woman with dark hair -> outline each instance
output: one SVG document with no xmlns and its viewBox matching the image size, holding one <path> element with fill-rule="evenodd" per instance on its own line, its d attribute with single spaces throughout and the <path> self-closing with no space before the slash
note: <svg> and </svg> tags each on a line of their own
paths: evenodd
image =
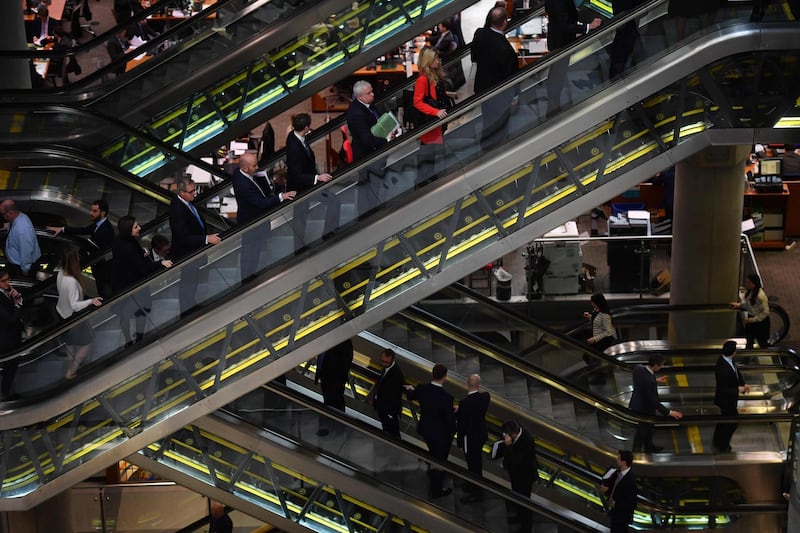
<svg viewBox="0 0 800 533">
<path fill-rule="evenodd" d="M 112 262 L 111 285 L 113 294 L 117 295 L 134 286 L 144 278 L 161 268 L 169 268 L 173 263 L 169 260 L 163 260 L 158 263 L 151 260 L 148 251 L 140 245 L 139 238 L 141 229 L 133 216 L 124 216 L 119 219 L 117 236 L 112 246 Z M 134 341 L 131 334 L 130 323 L 131 318 L 135 318 L 135 342 L 139 342 L 143 336 L 146 316 L 151 312 L 152 300 L 149 287 L 144 287 L 136 293 L 130 295 L 119 303 L 116 311 L 120 319 L 122 333 L 126 342 L 125 346 L 130 346 Z"/>
<path fill-rule="evenodd" d="M 763 289 L 760 277 L 753 273 L 747 275 L 745 282 L 746 292 L 743 298 L 738 302 L 731 302 L 731 307 L 740 309 L 746 312 L 744 319 L 746 342 L 746 349 L 753 349 L 754 341 L 758 340 L 759 348 L 766 349 L 769 345 L 770 328 L 769 307 L 767 295 Z"/>
<path fill-rule="evenodd" d="M 587 342 L 595 347 L 598 351 L 603 351 L 617 341 L 616 334 L 612 322 L 612 315 L 607 301 L 602 293 L 596 293 L 591 296 L 592 311 L 584 313 L 583 317 L 591 320 L 592 328 L 592 337 L 588 338 Z"/>
<path fill-rule="evenodd" d="M 58 298 L 56 309 L 60 317 L 65 320 L 92 305 L 99 307 L 102 303 L 102 298 L 98 297 L 84 300 L 84 290 L 79 259 L 77 251 L 73 249 L 66 249 L 62 255 L 60 268 L 57 275 L 57 284 Z M 87 321 L 85 320 L 64 334 L 61 339 L 64 343 L 70 363 L 64 378 L 70 380 L 75 377 L 78 369 L 90 351 L 93 337 L 93 332 Z"/>
</svg>

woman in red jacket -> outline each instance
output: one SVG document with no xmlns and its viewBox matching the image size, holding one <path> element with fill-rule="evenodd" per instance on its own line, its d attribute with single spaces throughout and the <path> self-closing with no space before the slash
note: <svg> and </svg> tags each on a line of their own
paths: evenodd
<svg viewBox="0 0 800 533">
<path fill-rule="evenodd" d="M 436 118 L 443 118 L 447 117 L 447 111 L 431 105 L 437 101 L 437 91 L 444 90 L 444 74 L 441 64 L 439 53 L 434 47 L 425 46 L 419 54 L 418 65 L 419 74 L 414 84 L 413 103 L 414 107 L 421 113 Z M 420 146 L 417 169 L 417 183 L 435 178 L 435 173 L 444 160 L 443 128 L 440 126 L 420 136 Z M 435 165 L 438 160 L 440 164 Z"/>
</svg>

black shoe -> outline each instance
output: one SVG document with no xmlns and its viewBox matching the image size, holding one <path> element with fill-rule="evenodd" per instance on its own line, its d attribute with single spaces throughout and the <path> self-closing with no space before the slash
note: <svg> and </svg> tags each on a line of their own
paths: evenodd
<svg viewBox="0 0 800 533">
<path fill-rule="evenodd" d="M 469 494 L 459 499 L 459 501 L 464 504 L 477 502 L 482 501 L 482 497 L 478 494 Z"/>
<path fill-rule="evenodd" d="M 326 428 L 321 428 L 317 431 L 316 435 L 322 437 L 327 436 L 330 434 L 330 430 Z"/>
<path fill-rule="evenodd" d="M 644 450 L 645 453 L 657 453 L 661 452 L 665 449 L 664 448 L 659 446 L 654 446 L 652 447 Z"/>
<path fill-rule="evenodd" d="M 446 496 L 452 493 L 452 488 L 445 488 L 440 492 L 433 494 L 432 495 L 432 499 L 436 499 L 441 497 Z"/>
</svg>

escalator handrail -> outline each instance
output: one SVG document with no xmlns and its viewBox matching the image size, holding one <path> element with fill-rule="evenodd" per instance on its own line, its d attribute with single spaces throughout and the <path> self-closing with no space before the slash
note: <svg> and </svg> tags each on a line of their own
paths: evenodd
<svg viewBox="0 0 800 533">
<path fill-rule="evenodd" d="M 652 415 L 645 415 L 633 412 L 628 408 L 606 398 L 596 396 L 588 392 L 576 389 L 557 375 L 537 367 L 528 361 L 517 357 L 504 349 L 490 344 L 479 337 L 464 331 L 427 311 L 412 306 L 412 311 L 406 310 L 398 314 L 411 317 L 412 320 L 420 320 L 412 315 L 419 314 L 427 320 L 458 330 L 458 335 L 470 339 L 474 343 L 482 346 L 488 357 L 503 364 L 513 363 L 515 369 L 539 380 L 558 384 L 559 391 L 583 403 L 601 410 L 609 415 L 622 419 L 631 424 L 646 422 L 659 427 L 680 427 L 681 422 Z M 792 420 L 795 415 L 789 414 L 782 415 L 770 414 L 751 414 L 731 416 L 711 415 L 687 415 L 681 420 L 695 424 L 702 423 L 701 425 L 729 421 L 733 419 L 744 422 L 784 422 Z M 576 340 L 559 335 L 559 341 L 590 353 L 588 349 Z M 624 371 L 632 372 L 631 365 L 611 358 L 605 363 L 613 365 Z M 800 373 L 794 367 L 786 371 Z M 675 371 L 686 371 L 684 367 Z"/>
</svg>

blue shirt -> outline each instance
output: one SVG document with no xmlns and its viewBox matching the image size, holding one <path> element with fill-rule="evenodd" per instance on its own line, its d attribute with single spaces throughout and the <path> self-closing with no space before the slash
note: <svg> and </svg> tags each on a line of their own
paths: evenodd
<svg viewBox="0 0 800 533">
<path fill-rule="evenodd" d="M 20 213 L 11 223 L 6 242 L 6 247 L 5 254 L 11 264 L 20 266 L 22 270 L 26 272 L 30 271 L 32 266 L 40 257 L 41 253 L 34 227 L 29 217 L 25 213 Z"/>
</svg>

